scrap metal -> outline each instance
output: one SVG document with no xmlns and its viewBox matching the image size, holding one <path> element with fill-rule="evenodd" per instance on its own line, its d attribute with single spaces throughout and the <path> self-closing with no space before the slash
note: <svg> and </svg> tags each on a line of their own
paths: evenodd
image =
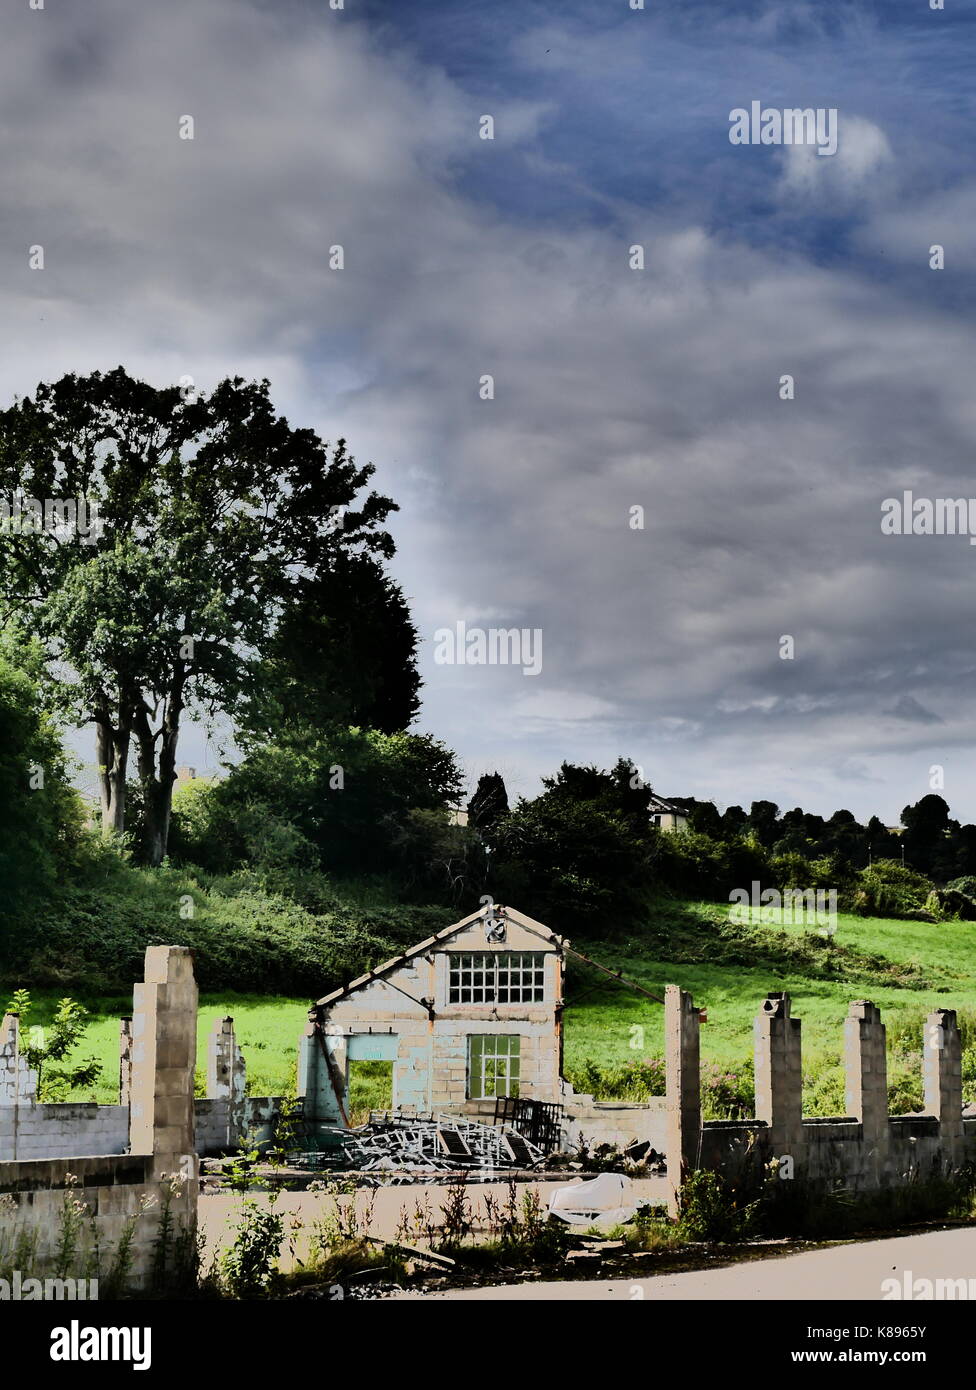
<svg viewBox="0 0 976 1390">
<path fill-rule="evenodd" d="M 342 1145 L 342 1163 L 345 1168 L 364 1172 L 449 1172 L 463 1170 L 487 1172 L 499 1169 L 534 1168 L 544 1164 L 545 1155 L 542 1148 L 524 1137 L 512 1126 L 504 1124 L 490 1125 L 452 1115 L 406 1116 L 372 1112 L 368 1124 L 349 1132 Z"/>
</svg>

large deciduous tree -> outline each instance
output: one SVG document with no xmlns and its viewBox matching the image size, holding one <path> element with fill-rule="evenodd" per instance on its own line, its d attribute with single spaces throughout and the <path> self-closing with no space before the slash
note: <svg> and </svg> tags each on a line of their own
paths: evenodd
<svg viewBox="0 0 976 1390">
<path fill-rule="evenodd" d="M 67 375 L 0 412 L 0 490 L 7 514 L 0 537 L 0 595 L 7 619 L 35 633 L 46 649 L 49 690 L 66 718 L 95 725 L 104 827 L 124 830 L 126 778 L 130 746 L 135 741 L 144 805 L 144 858 L 156 865 L 165 857 L 179 733 L 184 716 L 235 712 L 254 702 L 256 674 L 269 656 L 282 662 L 281 632 L 293 645 L 303 641 L 293 613 L 340 586 L 355 586 L 356 565 L 369 569 L 375 603 L 379 561 L 394 552 L 383 524 L 395 504 L 365 487 L 374 469 L 355 465 L 342 439 L 330 448 L 312 429 L 294 428 L 274 409 L 268 381 L 223 380 L 209 395 L 137 381 L 120 367 L 106 374 Z M 84 525 L 65 523 L 65 502 L 76 506 L 85 501 Z M 301 700 L 301 681 L 294 681 L 291 698 Z"/>
</svg>

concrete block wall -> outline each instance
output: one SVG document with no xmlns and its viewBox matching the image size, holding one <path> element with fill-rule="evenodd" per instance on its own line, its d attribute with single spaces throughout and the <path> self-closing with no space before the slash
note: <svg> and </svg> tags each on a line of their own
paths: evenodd
<svg viewBox="0 0 976 1390">
<path fill-rule="evenodd" d="M 40 1104 L 23 1104 L 0 1108 L 0 1160 L 34 1160 L 78 1156 L 117 1155 L 126 1152 L 129 1144 L 129 1120 L 128 1107 L 78 1103 Z"/>
<path fill-rule="evenodd" d="M 950 1175 L 967 1162 L 976 1161 L 976 1119 L 963 1117 L 960 1038 L 954 1010 L 937 1010 L 927 1017 L 923 1031 L 923 1070 L 926 1114 L 888 1116 L 885 1030 L 878 1007 L 866 999 L 852 1002 L 845 1023 L 845 1102 L 851 1114 L 841 1117 L 803 1118 L 800 1021 L 792 1017 L 789 995 L 772 992 L 763 1003 L 755 1022 L 756 1116 L 753 1120 L 702 1122 L 694 1086 L 673 1088 L 672 1081 L 698 1071 L 698 1052 L 690 999 L 669 994 L 672 1026 L 669 1031 L 669 1175 L 677 1164 L 688 1170 L 693 1135 L 697 1132 L 697 1156 L 693 1166 L 731 1172 L 785 1158 L 793 1179 L 840 1186 L 854 1193 Z"/>
<path fill-rule="evenodd" d="M 455 1004 L 449 1001 L 449 955 L 455 952 L 491 953 L 486 944 L 483 918 L 479 915 L 449 939 L 432 945 L 429 951 L 409 957 L 383 977 L 366 979 L 350 992 L 313 1012 L 299 1049 L 299 1094 L 305 1097 L 306 1113 L 318 1121 L 342 1125 L 348 1122 L 348 1067 L 359 1039 L 386 1035 L 390 1040 L 395 1106 L 422 1112 L 462 1110 L 468 1101 L 468 1041 L 471 1035 L 518 1035 L 520 1042 L 519 1095 L 526 1099 L 560 1102 L 558 1007 L 561 993 L 561 958 L 555 945 L 515 915 L 508 913 L 503 951 L 543 955 L 544 1003 Z"/>
<path fill-rule="evenodd" d="M 0 1259 L 8 1266 L 22 1237 L 36 1243 L 28 1275 L 41 1278 L 51 1273 L 66 1208 L 81 1218 L 76 1269 L 62 1271 L 77 1278 L 88 1271 L 96 1231 L 103 1274 L 123 1240 L 132 1238 L 129 1283 L 135 1289 L 148 1287 L 162 1250 L 163 1215 L 173 1235 L 191 1241 L 196 1228 L 198 1184 L 193 1105 L 197 996 L 191 953 L 185 946 L 148 947 L 145 960 L 145 983 L 135 985 L 132 1038 L 130 1154 L 0 1162 L 0 1206 L 2 1210 Z M 173 1247 L 168 1245 L 166 1259 L 173 1259 Z"/>
<path fill-rule="evenodd" d="M 667 985 L 665 993 L 666 1148 L 670 1213 L 676 1214 L 680 1187 L 686 1175 L 698 1166 L 700 1159 L 701 1127 L 700 1074 L 700 1014 L 689 993 L 673 985 Z"/>
<path fill-rule="evenodd" d="M 572 1095 L 565 1100 L 563 1147 L 575 1150 L 583 1140 L 590 1146 L 606 1143 L 624 1147 L 635 1141 L 648 1141 L 657 1152 L 664 1154 L 667 1148 L 667 1111 L 665 1097 L 654 1097 L 645 1103 L 609 1102 L 595 1102 L 592 1097 Z"/>
<path fill-rule="evenodd" d="M 0 1106 L 0 1161 L 66 1158 L 75 1155 L 89 1156 L 118 1155 L 129 1151 L 129 1097 L 131 1070 L 132 1020 L 122 1020 L 120 1035 L 120 1105 L 101 1105 L 85 1103 L 39 1103 L 23 1099 L 19 1105 Z M 199 1157 L 233 1152 L 243 1139 L 260 1143 L 269 1141 L 284 1104 L 281 1097 L 247 1097 L 244 1059 L 235 1038 L 232 1018 L 221 1019 L 215 1023 L 208 1040 L 208 1098 L 194 1100 L 194 1149 Z"/>
<path fill-rule="evenodd" d="M 195 1150 L 198 1156 L 204 1157 L 234 1152 L 244 1139 L 258 1147 L 272 1140 L 285 1101 L 279 1097 L 245 1097 L 240 1108 L 232 1108 L 229 1099 L 197 1099 L 194 1104 L 195 1118 Z"/>
</svg>

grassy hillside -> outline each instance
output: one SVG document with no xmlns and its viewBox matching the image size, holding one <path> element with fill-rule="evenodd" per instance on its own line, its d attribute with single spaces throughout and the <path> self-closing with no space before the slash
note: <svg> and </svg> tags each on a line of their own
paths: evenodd
<svg viewBox="0 0 976 1390">
<path fill-rule="evenodd" d="M 809 1113 L 836 1113 L 843 1108 L 840 1064 L 843 1022 L 850 1000 L 868 997 L 881 1007 L 888 1027 L 895 1109 L 920 1104 L 920 1019 L 934 1007 L 964 1010 L 967 1099 L 976 1098 L 976 923 L 938 924 L 840 916 L 835 937 L 826 939 L 777 922 L 746 926 L 729 923 L 727 905 L 665 901 L 656 906 L 641 938 L 615 943 L 576 940 L 573 945 L 661 996 L 666 982 L 684 986 L 709 1013 L 702 1030 L 702 1058 L 747 1077 L 751 1067 L 752 1021 L 767 990 L 787 989 L 793 997 L 793 1014 L 802 1019 L 806 1096 Z M 565 1023 L 565 1070 L 574 1077 L 590 1062 L 610 1085 L 615 1070 L 662 1054 L 663 1012 L 661 1006 L 573 961 L 568 972 Z M 310 1000 L 294 994 L 236 993 L 224 990 L 201 994 L 200 1057 L 213 1020 L 231 1013 L 247 1062 L 252 1093 L 290 1093 L 294 1086 L 296 1048 Z M 79 1055 L 98 1055 L 106 1070 L 94 1094 L 102 1101 L 113 1100 L 117 1061 L 117 1018 L 132 1011 L 130 996 L 78 989 L 70 991 L 93 1012 L 93 1021 Z M 36 992 L 37 1010 L 31 1021 L 44 1024 L 62 990 Z M 7 990 L 30 979 L 4 979 Z"/>
</svg>

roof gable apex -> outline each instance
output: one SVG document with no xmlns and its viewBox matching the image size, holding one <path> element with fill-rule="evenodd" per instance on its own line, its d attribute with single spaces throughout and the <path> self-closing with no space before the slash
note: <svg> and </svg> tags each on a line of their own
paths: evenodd
<svg viewBox="0 0 976 1390">
<path fill-rule="evenodd" d="M 558 944 L 562 939 L 549 928 L 512 908 L 497 903 L 492 908 L 483 907 L 418 943 L 404 952 L 315 1001 L 313 1010 L 325 1007 L 382 978 L 391 971 L 403 965 L 416 956 L 451 939 L 488 914 L 492 910 L 530 931 L 543 936 L 547 940 Z"/>
</svg>

